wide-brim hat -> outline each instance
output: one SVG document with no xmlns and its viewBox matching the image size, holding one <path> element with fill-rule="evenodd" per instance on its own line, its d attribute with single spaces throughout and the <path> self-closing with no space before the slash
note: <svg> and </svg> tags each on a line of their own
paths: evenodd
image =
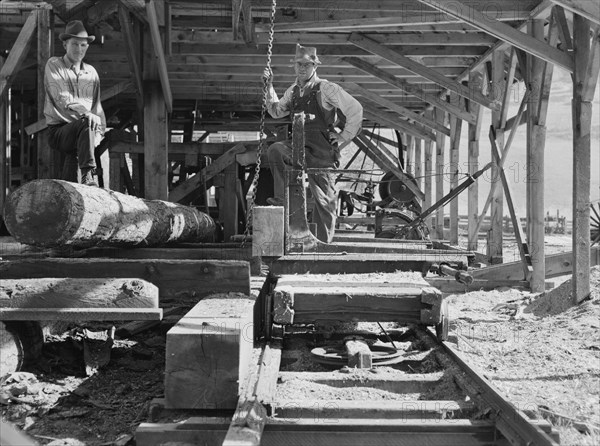
<svg viewBox="0 0 600 446">
<path fill-rule="evenodd" d="M 297 44 L 296 47 L 296 53 L 294 59 L 291 59 L 291 62 L 311 62 L 315 64 L 322 64 L 317 55 L 317 51 L 316 47 L 307 47 Z"/>
<path fill-rule="evenodd" d="M 95 36 L 89 35 L 84 26 L 82 22 L 78 20 L 75 20 L 70 22 L 66 25 L 65 32 L 60 34 L 58 38 L 62 41 L 65 41 L 71 38 L 82 38 L 86 39 L 90 43 L 95 40 Z"/>
</svg>

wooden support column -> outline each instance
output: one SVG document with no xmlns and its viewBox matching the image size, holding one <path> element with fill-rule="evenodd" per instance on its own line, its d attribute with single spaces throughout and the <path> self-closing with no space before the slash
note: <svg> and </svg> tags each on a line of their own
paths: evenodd
<svg viewBox="0 0 600 446">
<path fill-rule="evenodd" d="M 436 152 L 435 167 L 436 195 L 435 193 L 436 202 L 442 199 L 444 195 L 444 157 L 445 135 L 438 131 L 436 134 Z M 436 210 L 435 227 L 435 237 L 438 239 L 444 239 L 444 211 L 443 207 Z M 435 112 L 435 118 L 438 124 L 445 125 L 445 112 L 436 107 Z"/>
<path fill-rule="evenodd" d="M 450 119 L 451 134 L 450 139 L 450 158 L 449 162 L 450 182 L 450 188 L 452 189 L 458 186 L 459 182 L 459 155 L 460 139 L 462 127 L 462 120 L 452 115 Z M 451 244 L 458 245 L 459 219 L 458 199 L 455 199 L 450 202 L 450 231 L 449 240 Z M 464 103 L 463 99 L 452 94 L 453 100 L 460 103 Z"/>
<path fill-rule="evenodd" d="M 238 234 L 238 203 L 236 191 L 238 176 L 238 162 L 233 162 L 226 167 L 223 174 L 224 183 L 222 188 L 220 189 L 221 195 L 219 202 L 219 217 L 223 225 L 223 229 L 224 241 L 229 241 L 231 236 Z"/>
<path fill-rule="evenodd" d="M 10 175 L 11 173 L 11 124 L 10 89 L 7 89 L 4 94 L 0 96 L 0 212 L 4 219 L 4 205 L 7 197 L 10 191 L 11 179 Z M 0 71 L 4 63 L 4 58 L 0 56 Z"/>
<path fill-rule="evenodd" d="M 573 254 L 574 258 L 573 279 L 573 303 L 578 303 L 588 297 L 590 293 L 590 202 L 592 100 L 594 96 L 600 64 L 600 39 L 598 26 L 591 27 L 594 35 L 590 46 L 590 21 L 576 14 L 574 18 L 574 54 L 575 62 L 572 109 L 573 121 Z"/>
<path fill-rule="evenodd" d="M 544 155 L 546 132 L 545 122 L 553 70 L 553 66 L 534 56 L 529 56 L 528 63 L 529 73 L 527 74 L 528 86 L 531 96 L 528 107 L 527 136 L 527 188 L 528 192 L 527 221 L 527 230 L 528 242 L 531 252 L 533 271 L 531 278 L 531 292 L 543 292 L 545 288 L 545 247 L 544 242 L 545 232 Z M 528 23 L 528 29 L 531 35 L 540 40 L 544 40 L 544 22 L 540 20 L 535 20 Z M 557 36 L 556 23 L 553 18 L 548 31 L 548 43 L 556 46 Z"/>
<path fill-rule="evenodd" d="M 37 116 L 38 120 L 45 119 L 44 111 L 45 95 L 44 79 L 45 67 L 48 60 L 52 55 L 54 46 L 54 36 L 52 22 L 51 9 L 40 9 L 36 11 L 37 17 Z M 37 177 L 41 179 L 48 178 L 60 178 L 62 169 L 61 162 L 62 158 L 60 152 L 51 150 L 48 144 L 48 135 L 46 131 L 41 131 L 36 134 L 37 148 L 38 170 Z"/>
<path fill-rule="evenodd" d="M 487 255 L 490 263 L 495 264 L 503 262 L 503 191 L 501 187 L 496 187 L 492 198 L 491 207 L 491 225 L 488 237 Z M 493 96 L 502 97 L 505 88 L 504 75 L 504 51 L 496 50 L 492 58 L 492 76 L 489 94 Z M 496 133 L 496 141 L 499 148 L 504 148 L 504 130 L 501 126 L 502 116 L 502 111 L 492 111 L 492 124 Z M 491 181 L 500 181 L 500 172 L 495 162 L 492 168 Z"/>
<path fill-rule="evenodd" d="M 469 101 L 468 106 L 469 111 L 477 116 L 476 124 L 469 123 L 468 130 L 468 171 L 472 176 L 479 168 L 479 145 L 481 122 L 484 109 L 474 102 Z M 476 227 L 479 214 L 479 208 L 478 204 L 479 196 L 479 185 L 477 180 L 468 188 L 468 239 L 467 250 L 476 251 L 478 247 L 478 231 Z M 471 71 L 469 75 L 469 87 L 481 92 L 483 85 L 483 78 L 480 73 Z"/>
<path fill-rule="evenodd" d="M 405 170 L 408 174 L 413 175 L 414 173 L 414 165 L 415 161 L 413 141 L 413 137 L 410 135 L 404 135 L 406 142 L 406 148 L 405 167 L 404 165 Z"/>
<path fill-rule="evenodd" d="M 424 151 L 424 166 L 425 170 L 424 187 L 424 191 L 425 195 L 423 205 L 423 209 L 427 209 L 432 205 L 433 189 L 433 176 L 435 172 L 433 164 L 433 141 L 429 140 L 425 140 Z M 434 225 L 434 217 L 432 216 L 427 218 L 427 224 L 429 228 L 433 229 Z M 424 114 L 428 119 L 433 120 L 433 111 L 428 111 Z"/>
<path fill-rule="evenodd" d="M 422 140 L 418 138 L 414 138 L 414 150 L 415 156 L 414 154 L 415 159 L 414 164 L 415 164 L 414 173 L 415 177 L 418 186 L 422 191 L 423 187 L 423 171 Z"/>
</svg>

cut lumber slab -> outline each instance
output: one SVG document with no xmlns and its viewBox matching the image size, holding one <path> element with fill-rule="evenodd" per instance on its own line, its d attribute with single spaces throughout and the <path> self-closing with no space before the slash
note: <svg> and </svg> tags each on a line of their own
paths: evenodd
<svg viewBox="0 0 600 446">
<path fill-rule="evenodd" d="M 8 197 L 5 208 L 5 223 L 10 233 L 21 243 L 45 247 L 68 245 L 86 247 L 100 244 L 127 245 L 157 245 L 172 242 L 194 242 L 212 240 L 216 227 L 214 220 L 209 216 L 193 208 L 159 200 L 146 200 L 96 187 L 92 187 L 60 180 L 36 180 L 25 184 L 16 190 Z"/>
<path fill-rule="evenodd" d="M 528 281 L 520 280 L 510 280 L 478 279 L 475 280 L 469 285 L 457 282 L 454 278 L 442 277 L 426 277 L 425 279 L 429 285 L 438 289 L 443 293 L 465 293 L 473 291 L 490 291 L 500 287 L 517 288 L 525 290 L 529 290 L 530 286 Z"/>
<path fill-rule="evenodd" d="M 68 278 L 40 278 L 36 279 L 3 279 L 0 283 L 0 308 L 125 308 L 158 308 L 158 288 L 154 285 L 141 279 L 131 278 L 84 279 Z"/>
<path fill-rule="evenodd" d="M 49 277 L 62 278 L 74 278 L 135 277 L 149 281 L 158 287 L 161 299 L 186 298 L 198 299 L 204 296 L 220 292 L 240 292 L 248 294 L 250 290 L 250 273 L 248 263 L 239 261 L 177 260 L 145 259 L 141 260 L 115 259 L 88 259 L 78 258 L 76 259 L 34 259 L 11 261 L 0 261 L 0 276 L 4 279 L 32 279 Z"/>
<path fill-rule="evenodd" d="M 350 284 L 357 287 L 411 287 L 420 288 L 428 286 L 428 282 L 423 277 L 420 273 L 400 272 L 395 272 L 391 273 L 353 274 L 300 274 L 282 275 L 277 278 L 277 285 L 282 286 L 307 286 L 330 287 L 338 287 L 344 284 Z"/>
<path fill-rule="evenodd" d="M 519 281 L 524 279 L 523 274 L 522 262 L 518 261 L 491 266 L 474 271 L 471 273 L 474 279 L 503 280 L 514 280 Z M 546 272 L 545 277 L 550 278 L 562 275 L 571 274 L 573 270 L 574 257 L 572 252 L 565 252 L 567 253 L 553 254 L 546 256 Z M 593 246 L 591 249 L 590 262 L 592 266 L 600 264 L 600 246 Z"/>
<path fill-rule="evenodd" d="M 281 206 L 255 206 L 253 210 L 252 221 L 252 256 L 280 256 L 284 254 L 284 208 Z"/>
<path fill-rule="evenodd" d="M 337 419 L 335 423 L 320 419 L 302 419 L 284 420 L 268 418 L 261 439 L 261 446 L 299 445 L 324 446 L 338 445 L 351 446 L 430 446 L 434 444 L 442 444 L 446 446 L 479 446 L 484 443 L 490 445 L 497 441 L 494 421 L 446 420 L 416 419 L 410 420 L 400 419 Z M 136 443 L 146 446 L 158 446 L 171 442 L 187 444 L 222 444 L 230 424 L 230 418 L 194 417 L 180 423 L 159 424 L 143 423 L 137 428 L 135 436 Z"/>
<path fill-rule="evenodd" d="M 271 272 L 276 275 L 287 274 L 304 274 L 308 273 L 321 274 L 364 273 L 407 271 L 417 271 L 425 275 L 433 263 L 448 263 L 460 265 L 467 265 L 467 256 L 459 253 L 435 254 L 435 251 L 431 253 L 413 254 L 333 254 L 323 253 L 301 254 L 289 254 L 281 257 L 272 263 Z"/>
<path fill-rule="evenodd" d="M 162 318 L 162 309 L 156 308 L 137 308 L 133 309 L 125 308 L 24 308 L 0 308 L 0 320 L 8 321 L 9 320 L 32 321 L 36 320 L 43 321 L 64 321 L 68 320 L 79 321 L 89 320 L 98 321 L 110 321 L 125 320 L 132 321 L 136 320 L 153 321 L 160 321 Z"/>
<path fill-rule="evenodd" d="M 228 293 L 206 297 L 187 313 L 167 334 L 165 378 L 165 400 L 168 408 L 189 409 L 236 409 L 241 384 L 245 381 L 249 368 L 253 346 L 253 315 L 254 299 L 240 293 Z"/>
</svg>

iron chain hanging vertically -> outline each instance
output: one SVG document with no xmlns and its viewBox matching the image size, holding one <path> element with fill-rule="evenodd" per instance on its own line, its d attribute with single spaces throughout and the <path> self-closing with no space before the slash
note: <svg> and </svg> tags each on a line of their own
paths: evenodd
<svg viewBox="0 0 600 446">
<path fill-rule="evenodd" d="M 250 188 L 251 194 L 246 216 L 246 226 L 242 243 L 242 247 L 246 243 L 252 223 L 256 196 L 256 191 L 259 179 L 261 166 L 261 158 L 265 143 L 265 135 L 264 131 L 267 107 L 267 101 L 269 85 L 268 82 L 263 82 L 261 115 L 260 119 L 259 136 L 259 143 L 257 151 L 257 157 L 254 175 Z M 274 29 L 276 9 L 276 0 L 272 0 L 270 18 L 270 23 L 267 50 L 267 57 L 266 68 L 271 72 L 271 63 L 274 35 Z"/>
</svg>

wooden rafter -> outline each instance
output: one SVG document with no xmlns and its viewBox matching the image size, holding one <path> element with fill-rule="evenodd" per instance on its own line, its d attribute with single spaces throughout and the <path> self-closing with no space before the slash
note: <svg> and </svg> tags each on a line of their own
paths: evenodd
<svg viewBox="0 0 600 446">
<path fill-rule="evenodd" d="M 173 99 L 169 81 L 167 65 L 160 33 L 157 14 L 154 2 L 153 0 L 147 0 L 146 5 L 146 9 L 152 42 L 154 49 L 154 53 L 157 60 L 157 67 L 167 111 L 171 113 L 173 109 Z"/>
<path fill-rule="evenodd" d="M 411 125 L 405 121 L 398 119 L 397 115 L 385 112 L 379 109 L 374 105 L 368 102 L 363 102 L 363 116 L 372 121 L 381 124 L 382 126 L 395 129 L 423 139 L 432 139 L 433 134 L 430 132 Z"/>
<path fill-rule="evenodd" d="M 410 110 L 398 104 L 356 84 L 351 82 L 343 82 L 339 84 L 348 91 L 366 98 L 382 106 L 422 125 L 430 128 L 434 130 L 440 131 L 450 136 L 450 129 L 440 125 L 434 121 Z"/>
<path fill-rule="evenodd" d="M 19 72 L 21 66 L 29 51 L 33 37 L 36 32 L 37 24 L 37 20 L 36 11 L 31 11 L 25 24 L 21 30 L 0 72 L 0 98 L 11 85 L 15 75 Z"/>
<path fill-rule="evenodd" d="M 600 3 L 594 0 L 551 0 L 552 2 L 585 18 L 597 24 L 600 24 Z"/>
<path fill-rule="evenodd" d="M 469 122 L 474 122 L 474 117 L 463 108 L 458 107 L 441 100 L 434 94 L 427 93 L 417 86 L 410 84 L 399 79 L 387 71 L 380 68 L 372 64 L 355 57 L 347 57 L 342 59 L 349 64 L 366 72 L 409 94 L 435 106 L 436 107 L 459 117 Z"/>
<path fill-rule="evenodd" d="M 560 39 L 563 45 L 562 49 L 568 51 L 573 49 L 573 43 L 571 34 L 564 10 L 561 6 L 557 5 L 553 9 L 553 13 L 558 26 L 558 28 Z"/>
<path fill-rule="evenodd" d="M 537 39 L 493 18 L 486 16 L 472 7 L 456 1 L 448 4 L 439 2 L 434 0 L 416 0 L 420 2 L 461 20 L 512 45 L 525 51 L 541 59 L 559 66 L 571 72 L 574 68 L 573 61 L 570 55 Z"/>
<path fill-rule="evenodd" d="M 385 46 L 373 39 L 359 33 L 352 33 L 348 39 L 348 41 L 361 48 L 371 53 L 384 58 L 393 63 L 403 67 L 414 73 L 432 81 L 448 90 L 475 102 L 488 108 L 494 109 L 499 108 L 499 101 L 491 100 L 480 93 L 469 88 L 450 79 L 437 71 L 426 66 L 400 54 L 392 49 Z"/>
</svg>

